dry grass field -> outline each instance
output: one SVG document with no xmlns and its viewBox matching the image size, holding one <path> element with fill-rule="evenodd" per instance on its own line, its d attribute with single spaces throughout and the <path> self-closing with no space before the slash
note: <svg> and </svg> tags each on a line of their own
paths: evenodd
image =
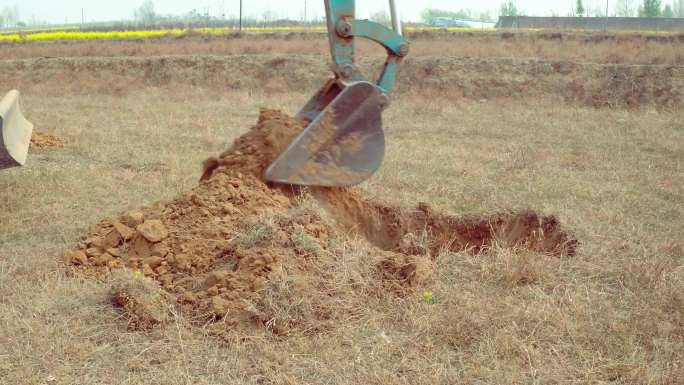
<svg viewBox="0 0 684 385">
<path fill-rule="evenodd" d="M 412 56 L 439 56 L 497 58 L 502 57 L 531 58 L 589 63 L 646 64 L 684 64 L 684 35 L 668 34 L 657 35 L 632 33 L 570 32 L 414 32 L 409 34 L 412 45 Z M 105 41 L 73 41 L 34 43 L 0 43 L 0 57 L 14 59 L 45 57 L 124 56 L 280 54 L 318 55 L 328 49 L 327 37 L 321 33 L 293 33 L 273 33 L 211 36 L 187 34 L 179 37 Z M 360 47 L 363 55 L 381 55 L 385 53 L 373 43 L 361 42 Z"/>
<path fill-rule="evenodd" d="M 22 108 L 38 131 L 62 138 L 63 146 L 32 149 L 28 167 L 0 172 L 0 384 L 679 384 L 684 383 L 684 75 L 682 42 L 620 38 L 636 51 L 625 52 L 612 43 L 577 43 L 578 38 L 541 39 L 485 37 L 418 37 L 413 58 L 406 63 L 396 97 L 384 118 L 389 150 L 380 173 L 360 187 L 370 199 L 412 209 L 424 201 L 435 211 L 476 219 L 497 213 L 529 210 L 557 217 L 563 229 L 579 241 L 575 255 L 554 255 L 495 239 L 487 248 L 415 252 L 424 266 L 404 281 L 390 281 L 376 263 L 382 251 L 353 226 L 343 229 L 312 192 L 295 198 L 291 207 L 247 214 L 243 227 L 230 231 L 231 244 L 276 247 L 283 226 L 315 216 L 321 228 L 341 230 L 323 247 L 304 230 L 292 242 L 305 251 L 301 261 L 281 260 L 273 268 L 254 305 L 269 314 L 268 322 L 233 324 L 229 318 L 197 319 L 177 298 L 162 289 L 154 275 L 144 277 L 125 269 L 100 278 L 66 264 L 64 259 L 103 218 L 118 218 L 123 212 L 184 196 L 198 186 L 204 160 L 225 150 L 256 122 L 263 107 L 295 113 L 327 75 L 324 41 L 242 41 L 104 43 L 2 46 L 0 90 L 16 87 L 23 91 Z M 161 304 L 162 320 L 147 328 L 138 327 L 128 309 L 113 306 L 112 293 L 123 284 L 142 304 Z M 491 50 L 479 46 L 486 38 L 495 41 Z"/>
</svg>

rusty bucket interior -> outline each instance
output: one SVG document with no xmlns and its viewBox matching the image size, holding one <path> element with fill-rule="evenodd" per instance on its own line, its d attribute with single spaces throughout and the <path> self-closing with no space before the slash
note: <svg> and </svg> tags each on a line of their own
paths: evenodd
<svg viewBox="0 0 684 385">
<path fill-rule="evenodd" d="M 22 115 L 19 104 L 19 91 L 13 90 L 0 100 L 0 170 L 13 167 L 17 167 L 25 165 L 33 129 L 33 125 Z"/>
<path fill-rule="evenodd" d="M 380 168 L 385 152 L 385 139 L 382 127 L 381 89 L 369 82 L 357 82 L 335 92 L 333 98 L 320 93 L 318 98 L 324 101 L 310 102 L 308 106 L 322 106 L 329 102 L 322 110 L 314 109 L 306 109 L 300 115 L 308 118 L 315 116 L 313 120 L 272 164 L 266 172 L 266 179 L 272 182 L 306 186 L 343 187 L 356 185 L 366 180 Z M 313 115 L 310 110 L 317 111 Z"/>
</svg>

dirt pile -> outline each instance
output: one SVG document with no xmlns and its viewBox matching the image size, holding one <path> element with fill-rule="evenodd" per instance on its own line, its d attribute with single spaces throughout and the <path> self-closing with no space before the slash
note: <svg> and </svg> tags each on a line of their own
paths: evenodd
<svg viewBox="0 0 684 385">
<path fill-rule="evenodd" d="M 44 149 L 54 147 L 60 147 L 64 145 L 64 141 L 57 137 L 53 136 L 49 134 L 37 132 L 33 132 L 31 139 L 31 147 L 38 149 Z"/>
<path fill-rule="evenodd" d="M 442 251 L 464 251 L 483 252 L 495 244 L 522 247 L 557 256 L 574 255 L 577 241 L 561 229 L 556 218 L 539 216 L 532 212 L 518 214 L 508 213 L 482 218 L 461 219 L 436 213 L 425 203 L 412 210 L 392 207 L 367 199 L 359 189 L 314 189 L 303 191 L 291 187 L 267 185 L 261 178 L 263 171 L 301 129 L 303 123 L 277 111 L 263 110 L 256 126 L 218 157 L 206 160 L 200 186 L 174 200 L 131 211 L 116 219 L 106 219 L 93 226 L 78 248 L 66 256 L 66 262 L 82 274 L 104 278 L 123 274 L 127 279 L 118 279 L 111 301 L 124 312 L 132 327 L 145 329 L 165 322 L 166 317 L 161 310 L 146 310 L 146 302 L 157 308 L 162 297 L 199 325 L 210 325 L 209 330 L 218 334 L 245 329 L 267 330 L 278 335 L 286 335 L 294 331 L 309 333 L 330 329 L 362 308 L 369 295 L 390 289 L 401 295 L 412 292 L 430 282 L 434 268 L 433 258 Z M 140 288 L 140 280 L 158 283 L 165 295 L 157 294 L 150 300 Z M 365 237 L 369 242 L 362 247 L 348 239 L 349 232 Z M 346 261 L 343 274 L 340 261 Z"/>
</svg>

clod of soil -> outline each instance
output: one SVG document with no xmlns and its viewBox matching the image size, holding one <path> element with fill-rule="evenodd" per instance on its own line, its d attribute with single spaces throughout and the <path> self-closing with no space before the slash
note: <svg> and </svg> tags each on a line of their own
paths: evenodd
<svg viewBox="0 0 684 385">
<path fill-rule="evenodd" d="M 31 147 L 39 149 L 44 149 L 52 147 L 60 147 L 64 145 L 64 141 L 57 137 L 48 134 L 37 132 L 33 132 L 31 139 Z"/>
<path fill-rule="evenodd" d="M 555 217 L 541 217 L 534 212 L 506 213 L 476 218 L 460 218 L 435 212 L 427 203 L 413 209 L 393 207 L 368 199 L 360 189 L 309 189 L 306 193 L 288 186 L 269 185 L 261 179 L 264 171 L 302 128 L 304 123 L 278 111 L 264 110 L 255 126 L 218 157 L 206 160 L 200 186 L 170 202 L 162 202 L 126 213 L 117 219 L 106 219 L 93 226 L 76 250 L 66 255 L 66 262 L 82 274 L 102 278 L 128 271 L 129 280 L 143 279 L 156 281 L 171 300 L 168 306 L 176 306 L 198 324 L 208 324 L 215 334 L 244 329 L 268 330 L 278 335 L 286 335 L 294 331 L 308 333 L 329 330 L 363 306 L 366 295 L 388 290 L 403 295 L 429 283 L 434 271 L 434 257 L 444 251 L 468 251 L 480 253 L 495 245 L 527 248 L 547 255 L 570 256 L 575 254 L 577 241 L 562 229 Z M 165 316 L 162 310 L 146 310 L 146 303 L 159 307 L 160 294 L 151 300 L 132 294 L 130 288 L 115 290 L 112 299 L 134 326 L 145 329 L 165 323 Z M 345 275 L 343 282 L 335 273 L 350 247 L 349 233 L 365 237 L 369 244 L 353 251 L 367 256 L 356 260 L 354 277 Z"/>
</svg>

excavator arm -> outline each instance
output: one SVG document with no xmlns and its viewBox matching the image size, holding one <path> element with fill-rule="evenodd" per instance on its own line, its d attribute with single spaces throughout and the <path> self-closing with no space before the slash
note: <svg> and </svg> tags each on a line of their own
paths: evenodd
<svg viewBox="0 0 684 385">
<path fill-rule="evenodd" d="M 394 83 L 399 65 L 410 49 L 408 43 L 401 34 L 401 25 L 397 16 L 395 0 L 390 0 L 393 30 L 373 21 L 356 19 L 355 0 L 325 0 L 328 32 L 334 75 L 308 102 L 297 116 L 309 122 L 307 126 L 269 167 L 266 172 L 266 179 L 272 182 L 310 186 L 344 187 L 359 184 L 372 176 L 379 168 L 384 157 L 385 139 L 382 127 L 382 110 L 389 105 L 389 94 Z M 386 49 L 388 56 L 380 77 L 374 82 L 368 81 L 355 64 L 355 44 L 358 37 L 369 39 L 378 43 Z"/>
</svg>

